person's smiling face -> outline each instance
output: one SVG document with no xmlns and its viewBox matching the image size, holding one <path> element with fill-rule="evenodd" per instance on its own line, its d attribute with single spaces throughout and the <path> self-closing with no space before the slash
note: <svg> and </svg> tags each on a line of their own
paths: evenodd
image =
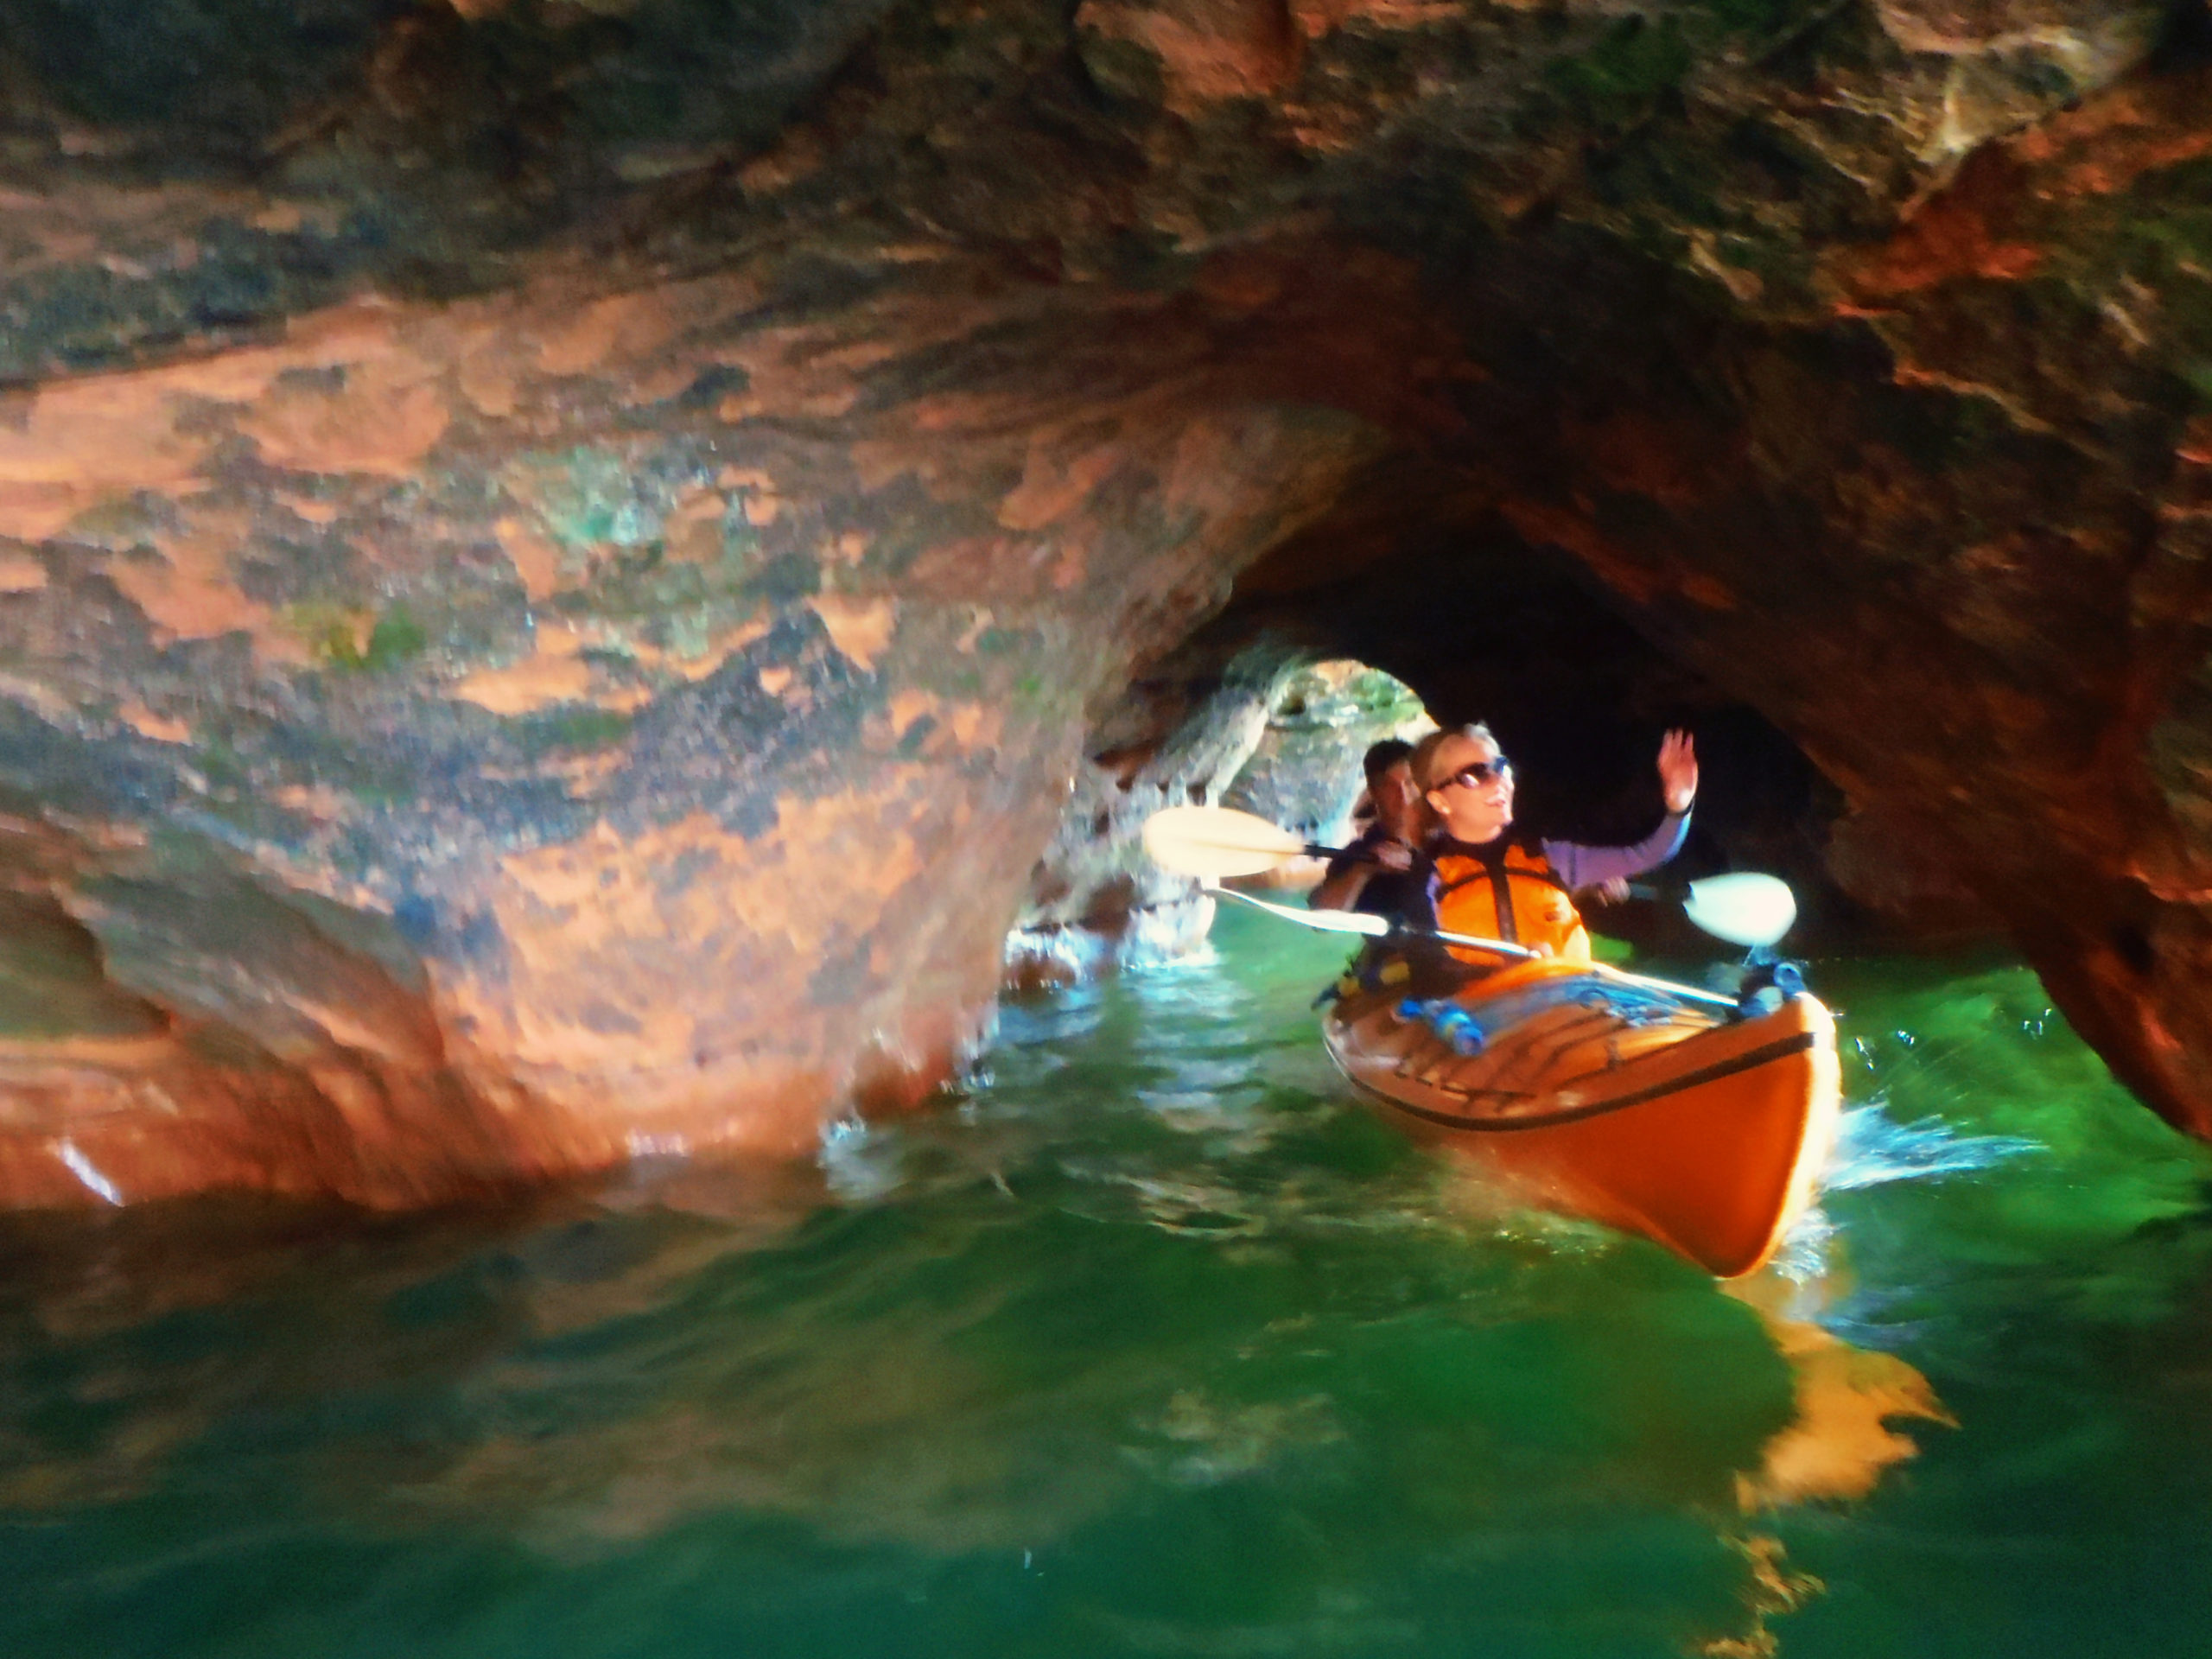
<svg viewBox="0 0 2212 1659">
<path fill-rule="evenodd" d="M 1436 781 L 1426 792 L 1426 798 L 1449 835 L 1464 842 L 1483 844 L 1500 835 L 1512 823 L 1515 785 L 1511 768 L 1495 743 L 1484 738 L 1457 733 L 1437 748 L 1427 770 Z"/>
</svg>

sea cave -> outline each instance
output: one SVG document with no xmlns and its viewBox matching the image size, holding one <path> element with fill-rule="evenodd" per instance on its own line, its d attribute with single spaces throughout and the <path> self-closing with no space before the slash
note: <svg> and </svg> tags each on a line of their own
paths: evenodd
<svg viewBox="0 0 2212 1659">
<path fill-rule="evenodd" d="M 1200 1001 L 1160 1005 L 1216 954 L 1284 949 L 1297 967 L 1230 967 L 1289 1010 L 1335 969 L 1249 917 L 1208 942 L 1213 908 L 1139 833 L 1167 806 L 1243 807 L 1305 834 L 1342 833 L 1357 741 L 1485 720 L 1521 767 L 1530 821 L 1598 842 L 1640 835 L 1660 809 L 1653 746 L 1694 730 L 1704 766 L 1683 874 L 1759 869 L 1784 878 L 1801 910 L 1791 948 L 1856 990 L 1842 1010 L 1847 1105 L 1933 1090 L 1913 1120 L 1846 1115 L 1860 1185 L 1997 1166 L 2033 1141 L 2105 1208 L 2020 1232 L 1987 1193 L 1927 1222 L 1923 1256 L 2004 1236 L 2124 1398 L 2172 1419 L 2132 1491 L 2211 1468 L 2202 1442 L 2205 1216 L 2212 1211 L 2212 18 L 2202 0 L 14 0 L 0 11 L 0 1524 L 67 1593 L 0 1618 L 27 1653 L 232 1651 L 174 1596 L 144 1635 L 67 1529 L 134 1505 L 260 1410 L 257 1365 L 286 1399 L 338 1392 L 353 1363 L 470 1399 L 480 1362 L 705 1290 L 746 1300 L 753 1251 L 823 1250 L 819 1205 L 920 1206 L 1042 1183 L 989 1105 L 1123 1031 L 1101 1100 L 1162 1097 L 1163 1119 L 1241 1158 L 1210 1090 L 1319 1074 L 1261 1055 L 1184 1075 Z M 1382 1574 L 1299 1599 L 1304 1545 L 1263 1528 L 1244 1592 L 1158 1578 L 1134 1538 L 1148 1493 L 1220 1547 L 1240 1491 L 1358 1445 L 1351 1375 L 1247 1396 L 1192 1331 L 1169 1331 L 1157 1365 L 1189 1370 L 1148 1404 L 1069 1360 L 1131 1282 L 1217 1308 L 1255 1352 L 1303 1317 L 1288 1281 L 1201 1292 L 1144 1249 L 1004 1294 L 1060 1335 L 1020 1362 L 874 1329 L 872 1313 L 760 1343 L 636 1414 L 546 1408 L 564 1470 L 394 1382 L 387 1406 L 420 1453 L 308 1480 L 371 1555 L 417 1525 L 624 1595 L 611 1562 L 712 1525 L 807 1528 L 840 1562 L 906 1562 L 860 1596 L 887 1651 L 1774 1653 L 1770 1619 L 1818 1601 L 1777 1535 L 1736 1518 L 1801 1497 L 1855 1502 L 1875 1476 L 1811 1474 L 1802 1440 L 1837 1384 L 1828 1450 L 1877 1471 L 1910 1453 L 1885 1416 L 1967 1427 L 2001 1408 L 1977 1365 L 1721 1297 L 1680 1264 L 1530 1243 L 1523 1222 L 1458 1198 L 1415 1226 L 1427 1165 L 1370 1129 L 1312 1130 L 1331 1179 L 1375 1179 L 1409 1236 L 1481 1233 L 1481 1268 L 1425 1272 L 1439 1296 L 1525 1294 L 1526 1257 L 1564 1253 L 1516 1317 L 1562 1344 L 1471 1363 L 1488 1379 L 1467 1409 L 1551 1435 L 1545 1491 L 1593 1528 L 1728 1510 L 1637 1557 L 1577 1625 L 1571 1573 L 1501 1624 L 1455 1623 Z M 1510 1391 L 1515 1364 L 1564 1366 L 1570 1394 L 1604 1370 L 1574 1317 L 1649 1334 L 1656 1438 L 1601 1456 Z M 1132 1224 L 1236 1265 L 1297 1229 L 1183 1166 L 1128 1178 Z M 243 1335 L 206 1390 L 152 1357 L 163 1322 L 253 1307 L 377 1333 L 302 1357 Z M 1923 1015 L 2078 1045 L 2031 1076 L 2025 1061 L 1961 1060 L 1946 1096 L 1897 1044 Z M 434 1592 L 390 1593 L 418 1642 L 299 1605 L 297 1652 L 505 1651 L 438 1622 Z M 2115 1572 L 2050 1618 L 2087 1643 L 2099 1608 L 2179 1635 L 2188 1596 Z M 1977 1601 L 1952 1648 L 1821 1625 L 1806 1652 L 1986 1652 L 2034 1592 Z M 1471 1327 L 1408 1334 L 1379 1312 L 1328 1339 L 1428 1383 Z M 1046 1544 L 1114 1532 L 1118 1565 L 1025 1624 Z M 814 1624 L 806 1597 L 721 1609 L 764 1651 L 866 1651 Z M 2094 1096 L 2080 1118 L 1974 1119 L 1978 1152 L 1931 1150 L 1946 1103 Z M 1449 1523 L 1510 1532 L 1524 1562 L 1553 1501 L 1430 1493 Z M 102 1435 L 93 1370 L 139 1366 L 171 1404 Z M 1667 962 L 1711 951 L 1664 906 L 1624 912 L 1624 948 Z M 2139 1366 L 2112 1357 L 2114 1287 L 2156 1255 Z M 965 1415 L 998 1363 L 1044 1379 L 1002 1433 Z M 1376 1456 L 1470 1473 L 1439 1408 Z M 1136 1439 L 1077 1433 L 1066 1483 L 1041 1477 L 1055 1434 L 1109 1397 Z M 1069 1205 L 1025 1250 L 1081 1262 L 1105 1199 Z M 1747 1401 L 1710 1445 L 1694 1402 L 1731 1352 Z M 1654 1560 L 1703 1586 L 1654 1611 L 1626 1586 Z M 630 1650 L 602 1607 L 572 1631 L 576 1654 Z M 1107 1152 L 1057 1154 L 1050 1185 L 1106 1180 Z M 1862 1275 L 1914 1257 L 1870 1221 Z"/>
</svg>

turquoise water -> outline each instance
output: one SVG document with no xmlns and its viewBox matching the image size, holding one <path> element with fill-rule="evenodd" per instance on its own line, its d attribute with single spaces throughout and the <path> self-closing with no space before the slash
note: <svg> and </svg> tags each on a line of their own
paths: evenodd
<svg viewBox="0 0 2212 1659">
<path fill-rule="evenodd" d="M 506 1215 L 378 1220 L 230 1205 L 0 1229 L 0 1655 L 32 1656 L 2199 1656 L 2212 1567 L 2212 1160 L 2124 1097 L 2010 964 L 1816 963 L 1815 982 L 1842 1014 L 1851 1112 L 1830 1194 L 1779 1273 L 1734 1296 L 1652 1246 L 1510 1208 L 1471 1172 L 1407 1145 L 1342 1096 L 1318 1051 L 1305 1001 L 1340 951 L 1241 917 L 1224 921 L 1217 957 L 1007 1011 L 987 1084 L 944 1111 L 831 1135 L 816 1167 L 640 1171 L 608 1192 L 550 1196 Z"/>
</svg>

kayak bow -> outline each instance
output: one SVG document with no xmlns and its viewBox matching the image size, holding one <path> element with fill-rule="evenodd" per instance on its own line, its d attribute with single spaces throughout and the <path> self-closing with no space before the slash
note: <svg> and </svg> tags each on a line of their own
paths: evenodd
<svg viewBox="0 0 2212 1659">
<path fill-rule="evenodd" d="M 1420 1137 L 1471 1148 L 1543 1205 L 1654 1239 L 1722 1278 L 1740 1276 L 1763 1265 L 1809 1201 L 1833 1140 L 1840 1103 L 1833 1017 L 1816 999 L 1802 992 L 1752 1017 L 1733 1019 L 1652 982 L 1595 965 L 1542 961 L 1514 965 L 1442 998 L 1420 999 L 1390 990 L 1354 990 L 1331 1003 L 1322 1024 L 1329 1056 L 1359 1093 Z"/>
</svg>

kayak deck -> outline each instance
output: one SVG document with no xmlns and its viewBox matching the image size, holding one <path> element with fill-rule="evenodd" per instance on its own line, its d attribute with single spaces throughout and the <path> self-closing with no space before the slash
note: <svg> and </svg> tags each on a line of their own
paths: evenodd
<svg viewBox="0 0 2212 1659">
<path fill-rule="evenodd" d="M 1742 1019 L 1597 965 L 1546 962 L 1517 965 L 1439 997 L 1408 996 L 1402 988 L 1353 991 L 1332 1003 L 1322 1022 L 1328 1054 L 1357 1090 L 1421 1137 L 1471 1147 L 1545 1205 L 1650 1237 L 1725 1278 L 1761 1266 L 1810 1198 L 1834 1136 L 1840 1095 L 1832 1016 L 1815 998 L 1800 993 L 1770 1012 Z"/>
</svg>

